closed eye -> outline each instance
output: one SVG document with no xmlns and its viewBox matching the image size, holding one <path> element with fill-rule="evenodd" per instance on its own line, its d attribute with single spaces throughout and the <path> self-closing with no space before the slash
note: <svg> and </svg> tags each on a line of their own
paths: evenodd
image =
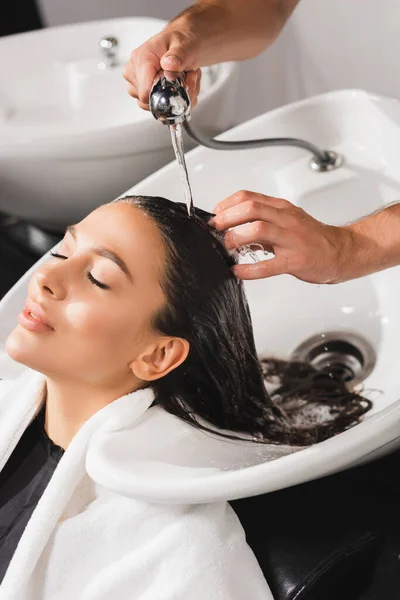
<svg viewBox="0 0 400 600">
<path fill-rule="evenodd" d="M 91 283 L 101 288 L 102 289 L 110 289 L 110 287 L 94 278 L 90 272 L 86 272 L 87 277 Z M 66 260 L 68 257 L 55 252 L 50 251 L 50 255 L 53 257 L 62 259 Z"/>
<path fill-rule="evenodd" d="M 110 289 L 109 286 L 101 282 L 94 278 L 90 272 L 87 272 L 87 276 L 89 280 L 92 283 L 97 286 L 103 289 Z"/>
</svg>

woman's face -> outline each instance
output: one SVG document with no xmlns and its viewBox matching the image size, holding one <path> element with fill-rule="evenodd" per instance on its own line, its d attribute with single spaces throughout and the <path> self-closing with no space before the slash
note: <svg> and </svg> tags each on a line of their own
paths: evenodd
<svg viewBox="0 0 400 600">
<path fill-rule="evenodd" d="M 29 284 L 27 309 L 19 317 L 19 324 L 7 339 L 7 351 L 13 359 L 49 376 L 67 377 L 93 384 L 112 385 L 114 380 L 132 376 L 131 363 L 143 354 L 147 363 L 153 350 L 161 361 L 160 346 L 169 341 L 151 328 L 152 318 L 164 305 L 166 300 L 160 285 L 165 267 L 165 251 L 157 225 L 139 209 L 126 203 L 115 203 L 100 207 L 67 232 L 57 251 L 60 256 L 53 257 L 34 274 Z M 28 313 L 37 311 L 37 305 L 49 327 L 39 325 Z"/>
</svg>

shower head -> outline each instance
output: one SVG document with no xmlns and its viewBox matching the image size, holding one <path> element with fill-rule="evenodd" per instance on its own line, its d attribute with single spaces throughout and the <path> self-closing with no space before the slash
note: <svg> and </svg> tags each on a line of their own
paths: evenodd
<svg viewBox="0 0 400 600">
<path fill-rule="evenodd" d="M 184 80 L 184 73 L 173 79 L 166 78 L 164 71 L 160 71 L 157 76 L 153 84 L 150 94 L 149 100 L 150 110 L 154 118 L 168 125 L 176 125 L 181 123 L 190 118 L 191 103 Z"/>
</svg>

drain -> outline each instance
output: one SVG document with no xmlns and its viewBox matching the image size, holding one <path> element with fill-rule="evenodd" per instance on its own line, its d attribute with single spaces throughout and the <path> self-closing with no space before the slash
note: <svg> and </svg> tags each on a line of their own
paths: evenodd
<svg viewBox="0 0 400 600">
<path fill-rule="evenodd" d="M 353 387 L 365 379 L 372 371 L 375 365 L 376 356 L 373 348 L 370 343 L 358 334 L 339 331 L 341 332 L 328 332 L 314 336 L 306 340 L 296 348 L 291 357 L 292 360 L 310 363 L 317 370 L 331 373 L 339 376 L 346 383 Z"/>
</svg>

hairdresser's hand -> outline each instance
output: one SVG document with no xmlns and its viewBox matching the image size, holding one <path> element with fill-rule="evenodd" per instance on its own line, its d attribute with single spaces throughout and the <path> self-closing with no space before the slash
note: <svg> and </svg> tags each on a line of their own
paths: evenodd
<svg viewBox="0 0 400 600">
<path fill-rule="evenodd" d="M 166 72 L 166 76 L 172 78 L 182 71 L 186 72 L 186 82 L 192 106 L 196 104 L 200 88 L 201 73 L 199 66 L 196 40 L 187 32 L 167 28 L 160 33 L 151 38 L 132 52 L 130 62 L 124 67 L 123 76 L 129 82 L 128 91 L 131 96 L 137 99 L 140 107 L 149 110 L 149 95 L 154 79 L 161 68 Z"/>
<path fill-rule="evenodd" d="M 199 91 L 201 74 L 199 67 L 230 61 L 244 60 L 256 56 L 274 41 L 283 27 L 299 0 L 281 0 L 277 1 L 255 0 L 198 0 L 167 24 L 164 30 L 132 52 L 131 59 L 124 71 L 124 76 L 129 84 L 129 92 L 138 102 L 142 108 L 148 109 L 149 94 L 156 74 L 162 68 L 168 76 L 183 71 L 187 72 L 187 85 L 193 106 L 196 102 Z"/>
<path fill-rule="evenodd" d="M 368 256 L 367 243 L 363 237 L 355 234 L 351 227 L 336 227 L 327 225 L 317 221 L 300 208 L 285 200 L 246 191 L 240 191 L 218 204 L 214 211 L 216 215 L 210 223 L 219 231 L 226 231 L 225 244 L 228 249 L 234 249 L 244 245 L 261 244 L 265 250 L 274 252 L 274 258 L 251 264 L 238 265 L 234 267 L 235 274 L 242 279 L 257 279 L 282 274 L 290 274 L 302 280 L 313 283 L 336 283 L 364 275 L 363 266 L 357 263 L 357 256 Z"/>
</svg>

